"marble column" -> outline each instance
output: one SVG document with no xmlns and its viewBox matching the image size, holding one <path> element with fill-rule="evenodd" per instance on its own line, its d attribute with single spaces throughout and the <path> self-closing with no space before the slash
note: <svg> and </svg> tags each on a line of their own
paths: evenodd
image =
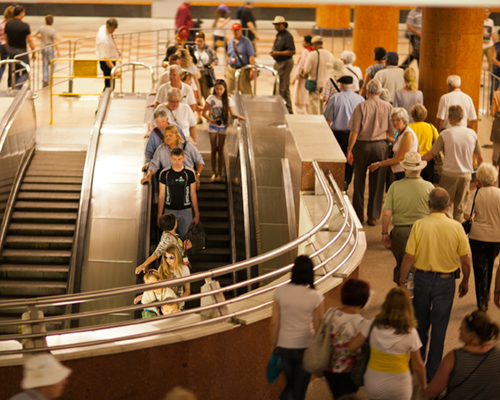
<svg viewBox="0 0 500 400">
<path fill-rule="evenodd" d="M 374 63 L 374 48 L 379 46 L 383 47 L 388 51 L 397 51 L 398 47 L 398 36 L 399 8 L 386 6 L 356 6 L 354 10 L 354 41 L 353 50 L 357 57 L 355 65 L 360 67 L 363 72 L 366 68 Z"/>
<path fill-rule="evenodd" d="M 435 124 L 440 97 L 447 92 L 447 85 L 446 80 L 449 75 L 460 75 L 462 84 L 460 89 L 472 97 L 477 112 L 478 110 L 481 72 L 482 58 L 482 46 L 484 11 L 484 7 L 480 8 L 424 8 L 423 12 L 419 83 L 419 89 L 424 93 L 424 103 L 428 111 L 427 121 Z"/>
<path fill-rule="evenodd" d="M 339 5 L 317 5 L 316 8 L 316 26 L 323 28 L 337 28 L 344 29 L 349 28 L 351 11 L 351 6 Z"/>
</svg>

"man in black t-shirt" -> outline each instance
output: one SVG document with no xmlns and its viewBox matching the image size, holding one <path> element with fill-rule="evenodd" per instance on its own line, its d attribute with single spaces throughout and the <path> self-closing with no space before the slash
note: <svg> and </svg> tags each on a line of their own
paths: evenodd
<svg viewBox="0 0 500 400">
<path fill-rule="evenodd" d="M 255 42 L 256 41 L 260 40 L 256 30 L 256 21 L 252 10 L 254 6 L 251 2 L 247 2 L 245 6 L 240 10 L 239 16 L 243 30 L 243 35 L 247 37 L 252 43 L 254 50 L 256 53 Z"/>
<path fill-rule="evenodd" d="M 171 150 L 171 156 L 172 166 L 161 171 L 159 179 L 160 184 L 158 206 L 158 223 L 161 216 L 166 212 L 174 214 L 178 220 L 177 232 L 181 238 L 184 238 L 192 222 L 198 225 L 199 219 L 199 213 L 197 200 L 195 172 L 183 165 L 184 157 L 184 151 L 177 147 Z"/>
<path fill-rule="evenodd" d="M 25 17 L 25 8 L 19 4 L 14 10 L 14 18 L 7 23 L 4 28 L 6 41 L 8 58 L 13 60 L 16 55 L 27 52 L 27 42 L 29 43 L 31 50 L 35 50 L 34 42 L 31 35 L 30 26 L 21 20 Z M 23 71 L 15 74 L 15 84 L 18 89 L 23 82 L 27 80 L 28 76 L 27 71 Z M 9 67 L 8 86 L 12 88 L 12 72 L 15 67 L 15 71 L 25 69 L 21 65 L 17 64 L 14 68 L 11 64 Z M 19 58 L 19 59 L 29 65 L 29 56 L 26 55 Z M 33 53 L 32 58 L 35 59 L 35 54 Z"/>
</svg>

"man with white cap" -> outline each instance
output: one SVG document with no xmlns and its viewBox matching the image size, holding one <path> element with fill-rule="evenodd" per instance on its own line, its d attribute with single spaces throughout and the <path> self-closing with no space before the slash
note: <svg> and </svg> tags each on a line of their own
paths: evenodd
<svg viewBox="0 0 500 400">
<path fill-rule="evenodd" d="M 421 171 L 426 167 L 427 162 L 422 160 L 419 152 L 406 152 L 404 160 L 399 164 L 403 167 L 405 174 L 405 178 L 392 183 L 388 190 L 383 208 L 381 221 L 382 225 L 382 242 L 386 248 L 391 250 L 396 260 L 396 267 L 394 268 L 393 281 L 398 285 L 400 281 L 400 274 L 406 246 L 411 229 L 416 220 L 423 218 L 429 215 L 430 211 L 428 205 L 429 193 L 434 189 L 434 185 L 422 179 L 420 175 Z M 393 228 L 389 234 L 389 225 L 392 219 Z"/>
<path fill-rule="evenodd" d="M 276 16 L 273 22 L 274 27 L 278 33 L 277 34 L 271 51 L 271 55 L 275 61 L 274 67 L 278 72 L 280 82 L 279 87 L 279 93 L 283 98 L 286 104 L 289 113 L 292 113 L 292 105 L 290 93 L 290 75 L 293 68 L 293 56 L 296 52 L 293 36 L 287 31 L 288 23 L 283 16 Z"/>
<path fill-rule="evenodd" d="M 23 392 L 11 398 L 10 400 L 50 400 L 59 398 L 62 394 L 67 383 L 67 379 L 72 371 L 61 363 L 51 354 L 41 354 L 28 358 L 24 365 L 23 378 L 21 385 Z"/>
<path fill-rule="evenodd" d="M 316 90 L 312 91 L 309 91 L 309 113 L 318 115 L 322 113 L 323 105 L 321 99 L 321 94 L 328 78 L 329 78 L 329 73 L 327 67 L 328 64 L 333 65 L 335 60 L 333 54 L 323 48 L 323 40 L 321 36 L 314 36 L 311 41 L 313 49 L 308 55 L 304 68 L 303 75 L 305 77 L 309 80 L 316 82 Z"/>
</svg>

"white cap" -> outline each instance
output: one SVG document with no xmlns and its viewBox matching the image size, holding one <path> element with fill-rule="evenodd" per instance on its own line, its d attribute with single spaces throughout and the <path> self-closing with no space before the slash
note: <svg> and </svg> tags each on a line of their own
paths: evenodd
<svg viewBox="0 0 500 400">
<path fill-rule="evenodd" d="M 64 380 L 70 375 L 72 371 L 61 363 L 51 354 L 43 354 L 31 357 L 24 363 L 23 379 L 21 383 L 21 387 L 26 390 L 36 388 L 54 385 Z"/>
</svg>

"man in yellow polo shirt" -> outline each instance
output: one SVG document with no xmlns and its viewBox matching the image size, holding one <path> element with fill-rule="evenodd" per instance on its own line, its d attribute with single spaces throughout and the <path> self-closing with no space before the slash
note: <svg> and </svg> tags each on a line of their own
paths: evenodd
<svg viewBox="0 0 500 400">
<path fill-rule="evenodd" d="M 422 359 L 426 361 L 426 351 L 429 340 L 429 330 L 432 326 L 426 366 L 428 383 L 432 380 L 441 362 L 446 333 L 455 294 L 455 272 L 462 266 L 463 277 L 459 287 L 459 297 L 465 296 L 468 291 L 468 284 L 471 266 L 470 257 L 470 247 L 462 225 L 458 222 L 447 217 L 445 211 L 451 201 L 446 189 L 436 188 L 429 193 L 429 206 L 431 213 L 428 217 L 416 221 L 412 228 L 406 247 L 406 253 L 402 264 L 400 285 L 406 287 L 407 276 L 412 265 L 416 268 L 414 283 L 414 293 L 413 304 L 418 325 L 417 329 L 422 343 Z M 459 255 L 460 263 L 456 262 Z"/>
</svg>

